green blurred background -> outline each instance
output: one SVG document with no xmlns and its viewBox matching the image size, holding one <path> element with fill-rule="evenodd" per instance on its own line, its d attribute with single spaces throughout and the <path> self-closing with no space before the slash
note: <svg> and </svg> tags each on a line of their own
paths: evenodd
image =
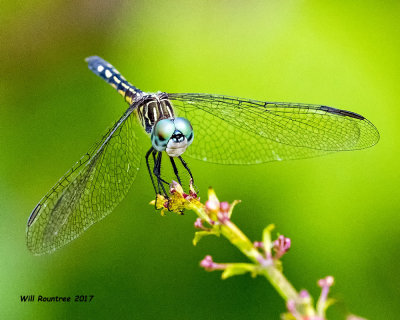
<svg viewBox="0 0 400 320">
<path fill-rule="evenodd" d="M 338 1 L 327 4 L 320 1 L 43 1 L 1 1 L 0 22 L 0 281 L 0 319 L 278 319 L 286 305 L 265 279 L 242 276 L 222 281 L 218 272 L 207 273 L 197 265 L 206 254 L 212 254 L 217 262 L 246 260 L 223 239 L 209 238 L 192 247 L 194 215 L 160 217 L 148 203 L 154 195 L 146 170 L 141 170 L 129 194 L 113 213 L 69 245 L 51 255 L 34 257 L 25 248 L 25 225 L 31 210 L 46 192 L 127 108 L 120 96 L 87 69 L 84 58 L 96 54 L 112 62 L 133 84 L 146 91 L 218 93 L 262 100 L 319 103 L 350 110 L 364 115 L 376 125 L 381 134 L 381 141 L 371 149 L 311 159 L 250 166 L 221 166 L 188 159 L 204 199 L 208 187 L 212 184 L 221 200 L 243 200 L 234 213 L 234 219 L 253 240 L 259 240 L 264 226 L 275 222 L 278 231 L 292 239 L 292 251 L 283 258 L 285 273 L 297 289 L 307 288 L 315 298 L 320 294 L 316 280 L 330 274 L 337 279 L 332 294 L 339 301 L 328 313 L 330 319 L 343 319 L 349 310 L 370 319 L 398 319 L 398 304 L 400 300 L 399 223 L 399 164 L 400 110 L 399 103 L 400 3 L 396 1 Z M 95 295 L 92 303 L 20 303 L 20 296 L 29 294 L 52 296 Z M 149 141 L 143 141 L 143 150 L 149 146 Z"/>
</svg>

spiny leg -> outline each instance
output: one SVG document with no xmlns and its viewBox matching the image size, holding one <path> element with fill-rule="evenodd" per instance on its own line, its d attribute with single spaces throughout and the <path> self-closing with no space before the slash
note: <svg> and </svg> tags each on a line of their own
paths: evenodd
<svg viewBox="0 0 400 320">
<path fill-rule="evenodd" d="M 179 176 L 179 173 L 174 160 L 173 157 L 170 157 L 170 159 L 175 175 L 176 176 L 178 181 L 180 185 L 182 185 L 181 180 Z"/>
<path fill-rule="evenodd" d="M 156 166 L 156 162 L 155 153 L 157 152 L 152 146 L 146 154 L 146 163 L 148 170 L 153 186 L 156 196 L 154 207 L 157 209 L 157 203 L 158 197 L 157 199 L 157 194 L 160 194 L 160 188 L 157 189 L 157 188 L 154 181 L 153 174 L 153 173 L 150 167 L 149 160 L 150 154 L 153 154 L 153 159 L 154 167 Z M 154 171 L 154 168 L 153 169 Z M 158 180 L 157 181 L 158 183 Z"/>
<path fill-rule="evenodd" d="M 168 195 L 163 184 L 164 183 L 168 185 L 168 182 L 167 182 L 161 178 L 161 166 L 162 156 L 162 152 L 158 152 L 157 158 L 153 153 L 153 157 L 155 158 L 155 163 L 153 172 L 157 179 L 158 185 L 158 190 L 160 195 L 161 193 L 161 188 L 164 196 L 168 198 Z"/>
<path fill-rule="evenodd" d="M 169 186 L 169 182 L 165 181 L 162 177 L 161 179 L 161 159 L 158 160 L 160 161 L 160 162 L 158 166 L 158 172 L 157 174 L 155 173 L 157 161 L 157 153 L 161 153 L 160 154 L 163 152 L 159 152 L 155 150 L 153 150 L 153 159 L 154 163 L 153 174 L 156 175 L 157 179 L 162 182 Z M 159 157 L 161 158 L 161 156 Z"/>
<path fill-rule="evenodd" d="M 151 147 L 146 154 L 145 159 L 146 157 L 146 163 L 148 170 L 152 183 L 154 189 L 156 194 L 157 194 L 157 189 L 153 178 L 153 174 L 151 170 L 149 162 L 149 158 L 150 154 L 154 151 L 153 147 Z M 154 162 L 155 164 L 155 161 Z"/>
<path fill-rule="evenodd" d="M 191 171 L 188 166 L 186 162 L 185 162 L 181 156 L 179 156 L 179 158 L 182 164 L 189 174 L 191 178 L 192 182 L 193 183 L 194 183 L 194 179 L 192 175 Z"/>
<path fill-rule="evenodd" d="M 160 182 L 158 176 L 160 169 L 158 167 L 158 163 L 157 152 L 155 149 L 152 154 L 153 156 L 154 165 L 153 168 L 153 174 L 156 176 L 157 180 L 157 186 L 158 188 L 156 192 L 157 194 L 161 194 Z"/>
<path fill-rule="evenodd" d="M 153 167 L 153 174 L 156 175 L 156 170 L 157 162 L 157 156 L 156 158 L 157 151 L 154 149 L 152 153 L 154 166 Z M 157 185 L 158 189 L 156 189 L 156 195 L 159 194 L 161 194 L 160 183 L 158 177 L 156 176 L 157 178 Z"/>
</svg>

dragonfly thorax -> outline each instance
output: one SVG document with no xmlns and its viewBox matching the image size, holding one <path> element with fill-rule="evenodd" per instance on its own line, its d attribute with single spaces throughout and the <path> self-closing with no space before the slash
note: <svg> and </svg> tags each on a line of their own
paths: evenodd
<svg viewBox="0 0 400 320">
<path fill-rule="evenodd" d="M 141 97 L 137 102 L 137 115 L 146 133 L 150 134 L 155 124 L 161 119 L 171 119 L 175 118 L 174 110 L 171 103 L 168 98 L 168 94 L 159 92 L 155 94 L 146 94 Z"/>
<path fill-rule="evenodd" d="M 186 150 L 188 146 L 192 143 L 194 136 L 193 128 L 190 123 L 186 118 L 179 118 L 167 119 L 160 119 L 154 126 L 151 133 L 151 139 L 153 148 L 158 151 L 166 151 L 169 156 L 173 157 L 177 157 L 183 154 Z"/>
</svg>

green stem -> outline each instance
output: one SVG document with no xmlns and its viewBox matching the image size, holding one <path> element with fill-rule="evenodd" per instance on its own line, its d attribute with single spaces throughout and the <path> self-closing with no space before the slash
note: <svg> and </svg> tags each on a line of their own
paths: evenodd
<svg viewBox="0 0 400 320">
<path fill-rule="evenodd" d="M 263 275 L 267 278 L 274 287 L 285 301 L 291 300 L 295 300 L 298 295 L 297 291 L 295 289 L 285 276 L 284 276 L 282 272 L 278 270 L 275 266 L 270 266 L 265 268 Z"/>
<path fill-rule="evenodd" d="M 298 294 L 296 290 L 283 274 L 276 266 L 272 258 L 267 259 L 255 248 L 253 244 L 243 232 L 232 222 L 229 220 L 220 225 L 221 234 L 231 242 L 235 246 L 254 263 L 260 266 L 262 270 L 261 274 L 265 276 L 282 297 L 286 301 L 297 298 Z M 191 206 L 190 208 L 203 220 L 207 221 L 212 227 L 216 223 L 210 219 L 203 206 Z M 265 261 L 267 265 L 262 265 L 261 261 Z"/>
<path fill-rule="evenodd" d="M 275 288 L 285 301 L 296 298 L 299 295 L 295 289 L 283 274 L 275 265 L 271 257 L 268 261 L 254 246 L 244 233 L 231 221 L 227 221 L 224 225 L 221 226 L 221 233 L 246 256 L 252 261 L 262 267 L 262 271 L 261 274 L 265 276 Z M 260 264 L 261 260 L 271 264 L 265 266 Z"/>
</svg>

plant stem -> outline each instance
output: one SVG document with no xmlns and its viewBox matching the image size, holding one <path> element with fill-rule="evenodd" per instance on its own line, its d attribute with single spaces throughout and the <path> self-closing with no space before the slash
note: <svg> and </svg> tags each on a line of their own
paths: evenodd
<svg viewBox="0 0 400 320">
<path fill-rule="evenodd" d="M 298 294 L 296 290 L 283 274 L 276 266 L 272 258 L 267 260 L 254 246 L 252 242 L 248 238 L 231 220 L 229 220 L 220 225 L 221 234 L 231 242 L 235 246 L 254 263 L 260 266 L 261 270 L 260 274 L 264 275 L 267 279 L 274 287 L 282 297 L 286 301 L 297 298 Z M 206 221 L 213 226 L 213 222 L 207 214 L 203 205 L 193 205 L 189 207 L 202 219 Z"/>
</svg>

